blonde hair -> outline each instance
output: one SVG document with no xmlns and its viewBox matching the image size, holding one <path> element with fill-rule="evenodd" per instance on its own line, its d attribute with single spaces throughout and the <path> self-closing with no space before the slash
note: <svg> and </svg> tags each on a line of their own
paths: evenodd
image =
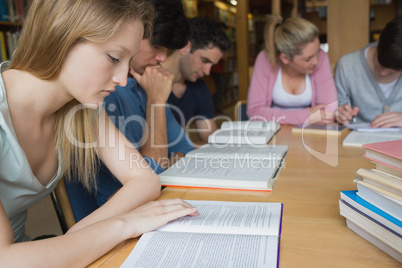
<svg viewBox="0 0 402 268">
<path fill-rule="evenodd" d="M 16 50 L 12 56 L 9 69 L 17 69 L 25 71 L 43 80 L 52 80 L 58 77 L 64 60 L 70 48 L 78 42 L 86 41 L 97 42 L 105 41 L 118 31 L 124 24 L 130 21 L 141 20 L 144 26 L 144 35 L 148 36 L 152 32 L 153 6 L 142 0 L 32 0 Z M 98 113 L 94 110 L 88 109 L 80 109 L 74 113 L 73 120 L 66 121 L 66 116 L 72 108 L 80 104 L 73 99 L 58 111 L 55 127 L 57 148 L 61 148 L 62 155 L 61 160 L 61 166 L 68 179 L 73 175 L 89 189 L 96 184 L 95 176 L 98 164 L 97 147 L 86 148 L 70 142 L 64 131 L 65 124 L 67 124 L 70 134 L 77 140 L 86 144 L 95 142 L 97 138 Z"/>
<path fill-rule="evenodd" d="M 268 15 L 266 18 L 266 22 L 264 32 L 265 49 L 272 67 L 275 68 L 279 54 L 282 53 L 291 60 L 292 60 L 294 56 L 300 54 L 302 46 L 313 41 L 319 35 L 318 29 L 313 23 L 301 18 L 290 18 L 283 21 L 282 17 L 278 15 Z"/>
</svg>

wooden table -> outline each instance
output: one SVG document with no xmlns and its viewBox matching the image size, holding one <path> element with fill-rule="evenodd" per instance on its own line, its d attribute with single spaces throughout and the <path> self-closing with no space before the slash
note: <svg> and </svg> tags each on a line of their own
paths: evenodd
<svg viewBox="0 0 402 268">
<path fill-rule="evenodd" d="M 291 133 L 291 126 L 284 126 L 270 143 L 281 145 L 289 145 L 289 151 L 283 168 L 272 192 L 261 192 L 168 187 L 162 191 L 161 198 L 178 198 L 190 200 L 209 200 L 232 201 L 261 202 L 282 202 L 284 206 L 279 266 L 282 267 L 401 267 L 400 263 L 346 227 L 346 219 L 340 215 L 339 208 L 340 190 L 356 190 L 356 185 L 353 181 L 355 172 L 358 168 L 374 168 L 373 164 L 363 157 L 364 152 L 363 148 L 343 147 L 342 140 L 347 132 L 340 136 L 329 136 L 313 134 L 305 135 Z M 88 267 L 117 267 L 122 264 L 133 248 L 138 239 L 133 239 L 121 243 L 107 254 L 93 263 Z"/>
</svg>

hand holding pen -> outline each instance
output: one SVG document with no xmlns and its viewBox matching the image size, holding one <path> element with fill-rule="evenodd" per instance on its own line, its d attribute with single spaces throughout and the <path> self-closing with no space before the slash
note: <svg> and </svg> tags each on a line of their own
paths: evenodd
<svg viewBox="0 0 402 268">
<path fill-rule="evenodd" d="M 346 125 L 347 124 L 352 123 L 350 122 L 355 123 L 355 117 L 358 113 L 359 112 L 359 108 L 357 107 L 353 107 L 353 108 L 348 104 L 344 104 L 340 106 L 339 106 L 336 112 L 335 113 L 335 118 L 338 123 Z"/>
</svg>

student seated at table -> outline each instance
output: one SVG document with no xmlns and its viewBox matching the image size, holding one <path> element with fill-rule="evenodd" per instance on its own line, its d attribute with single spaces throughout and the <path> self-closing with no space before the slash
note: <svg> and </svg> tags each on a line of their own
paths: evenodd
<svg viewBox="0 0 402 268">
<path fill-rule="evenodd" d="M 117 86 L 116 91 L 105 98 L 104 105 L 106 111 L 117 128 L 122 132 L 154 170 L 158 174 L 163 171 L 188 152 L 194 149 L 193 145 L 173 115 L 169 106 L 166 102 L 172 89 L 173 74 L 159 65 L 166 60 L 168 49 L 179 49 L 187 45 L 190 35 L 190 27 L 180 0 L 146 0 L 155 6 L 156 15 L 154 21 L 154 27 L 152 36 L 142 40 L 139 52 L 132 59 L 130 63 L 130 72 L 134 78 L 129 78 L 126 87 Z M 123 186 L 103 164 L 97 176 L 98 182 L 95 198 L 98 206 L 103 205 L 113 193 Z M 131 159 L 133 165 L 144 165 L 139 159 Z"/>
<path fill-rule="evenodd" d="M 402 127 L 402 81 L 401 77 L 402 71 L 402 17 L 398 17 L 389 22 L 381 33 L 377 43 L 372 43 L 361 49 L 348 54 L 340 58 L 335 68 L 335 81 L 338 93 L 339 107 L 336 115 L 336 119 L 339 123 L 349 124 L 353 117 L 357 123 L 370 123 L 370 127 Z"/>
<path fill-rule="evenodd" d="M 160 196 L 160 181 L 149 166 L 130 167 L 129 159 L 121 160 L 121 154 L 141 156 L 135 148 L 120 146 L 129 143 L 110 121 L 104 111 L 98 109 L 106 96 L 118 85 L 123 86 L 127 83 L 129 61 L 138 51 L 143 35 L 149 35 L 153 17 L 152 6 L 139 0 L 90 0 L 82 1 L 32 0 L 17 47 L 10 62 L 3 62 L 0 67 L 0 267 L 84 267 L 104 254 L 120 242 L 156 228 L 178 217 L 197 214 L 196 209 L 179 199 L 148 202 Z M 27 216 L 27 209 L 51 193 L 64 175 L 72 172 L 88 189 L 95 183 L 96 157 L 101 159 L 123 184 L 123 188 L 103 206 L 75 225 L 64 235 L 47 239 L 31 241 L 25 233 L 25 223 Z"/>
<path fill-rule="evenodd" d="M 223 30 L 220 23 L 211 19 L 204 17 L 197 17 L 190 20 L 190 26 L 192 33 L 190 41 L 184 48 L 173 51 L 162 66 L 174 74 L 173 87 L 168 102 L 171 106 L 174 115 L 178 122 L 184 127 L 193 121 L 195 121 L 196 130 L 201 144 L 207 143 L 209 135 L 217 129 L 214 119 L 213 102 L 211 94 L 205 83 L 201 78 L 210 74 L 211 67 L 219 62 L 224 53 L 229 50 L 231 44 L 229 39 Z"/>
<path fill-rule="evenodd" d="M 307 120 L 311 123 L 334 123 L 333 113 L 337 106 L 336 90 L 330 67 L 328 55 L 320 47 L 317 27 L 305 19 L 299 18 L 291 18 L 284 20 L 278 15 L 269 15 L 264 29 L 265 47 L 257 56 L 249 89 L 247 104 L 247 113 L 250 120 L 272 120 L 282 124 L 301 124 Z"/>
</svg>

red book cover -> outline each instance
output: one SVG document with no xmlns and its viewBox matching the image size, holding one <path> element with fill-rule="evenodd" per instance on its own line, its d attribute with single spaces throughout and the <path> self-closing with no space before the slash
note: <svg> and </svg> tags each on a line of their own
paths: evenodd
<svg viewBox="0 0 402 268">
<path fill-rule="evenodd" d="M 393 140 L 395 141 L 390 141 L 374 143 L 366 144 L 362 146 L 365 148 L 365 157 L 375 162 L 391 167 L 400 171 L 402 170 L 402 140 Z"/>
<path fill-rule="evenodd" d="M 368 149 L 369 150 L 383 154 L 400 160 L 402 161 L 402 140 L 395 140 L 393 141 L 380 142 L 376 143 L 364 144 L 363 146 L 366 150 L 366 154 Z"/>
</svg>

